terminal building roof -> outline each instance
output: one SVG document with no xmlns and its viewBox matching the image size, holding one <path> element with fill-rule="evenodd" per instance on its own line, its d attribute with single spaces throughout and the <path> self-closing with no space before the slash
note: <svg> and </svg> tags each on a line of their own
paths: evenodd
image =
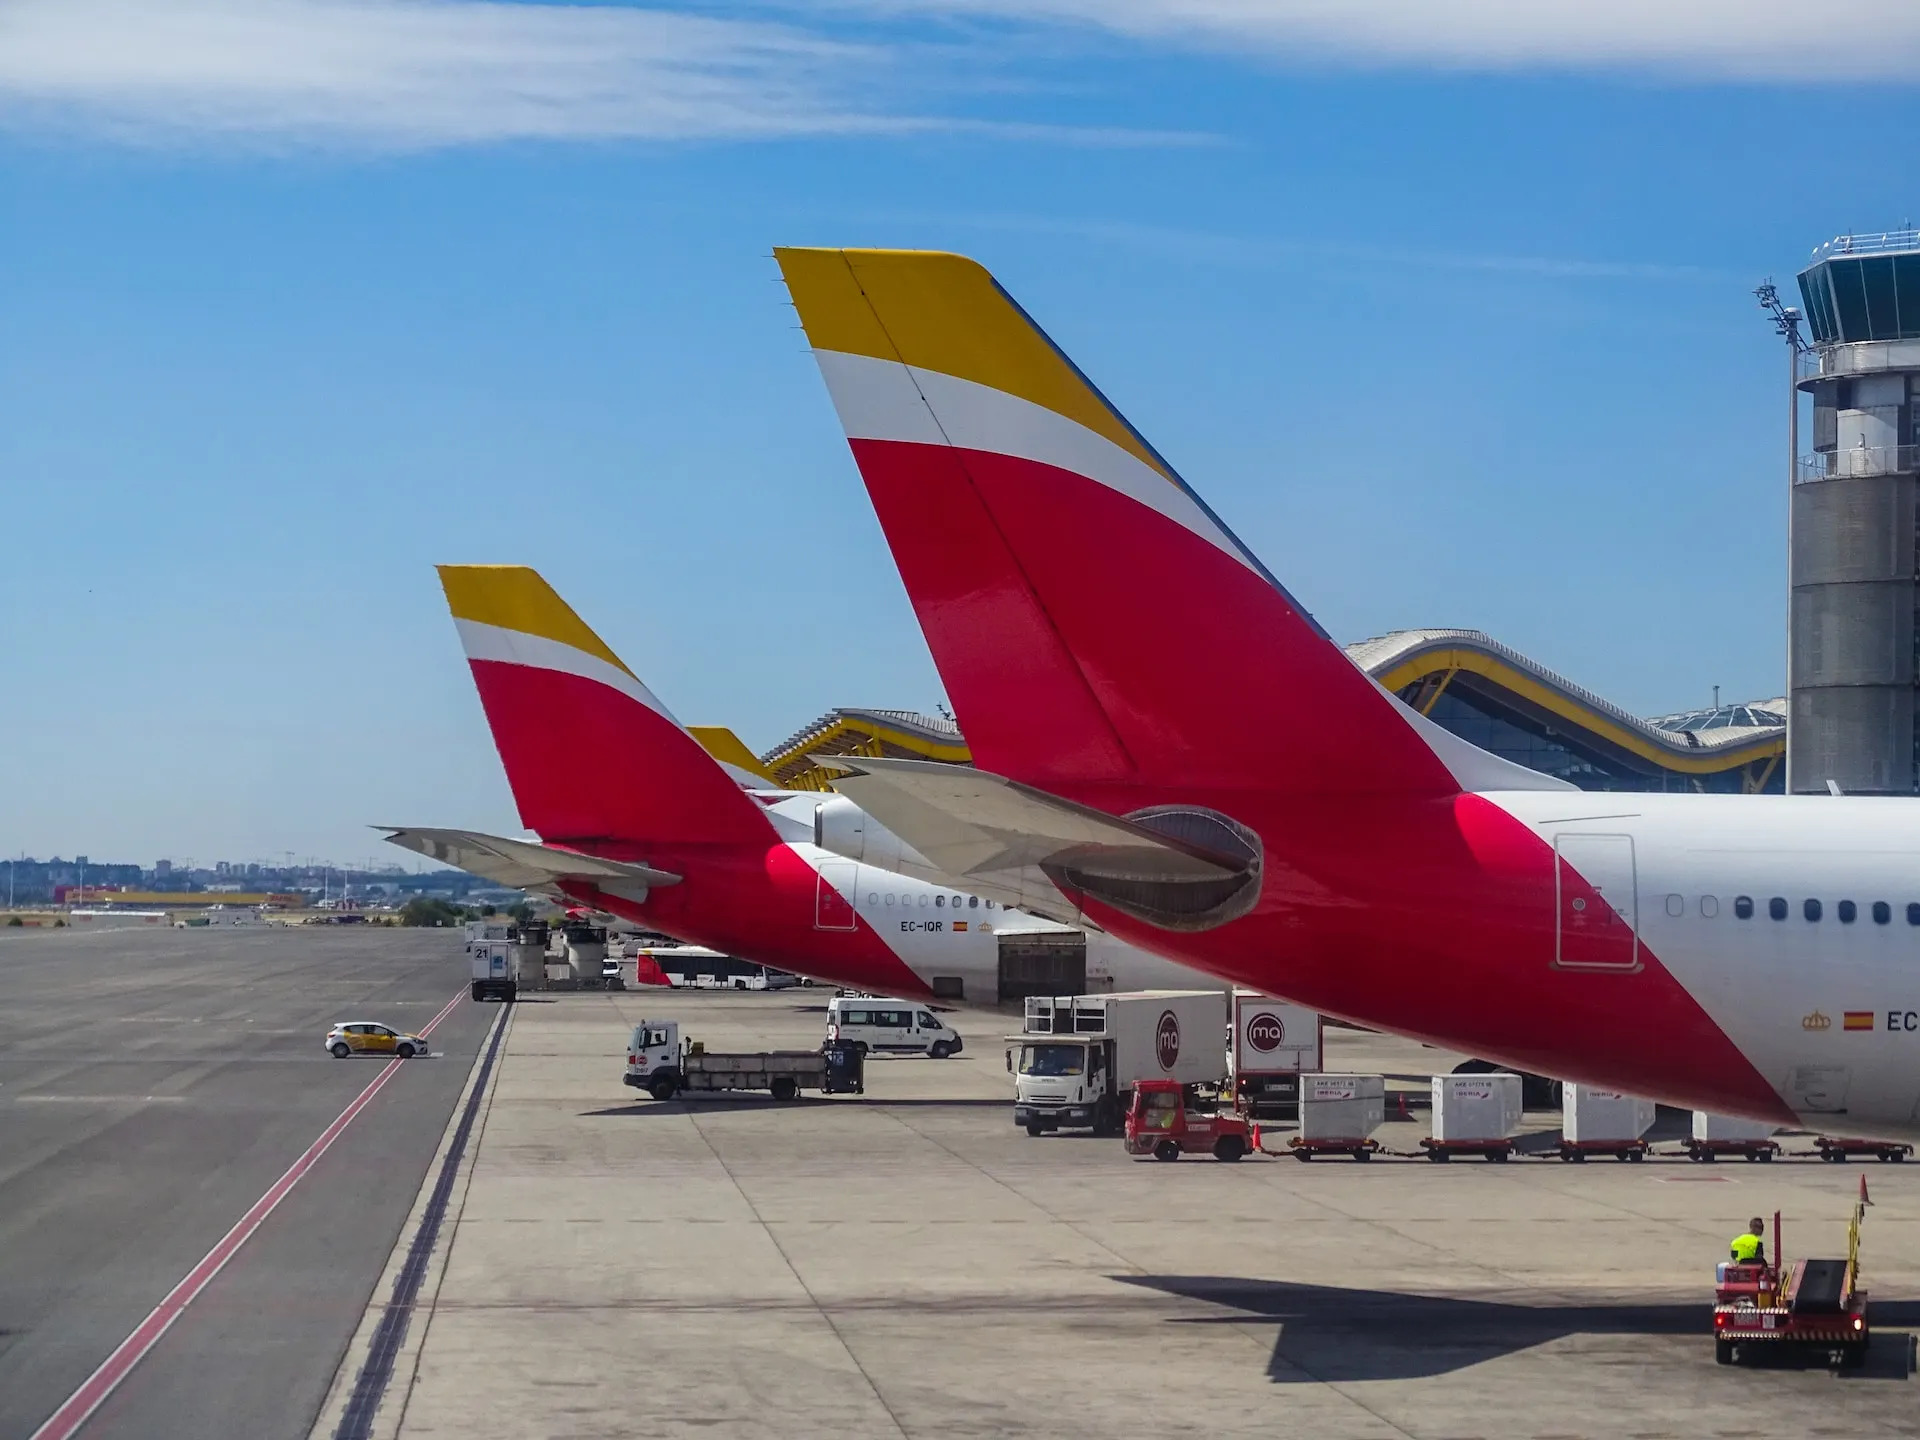
<svg viewBox="0 0 1920 1440">
<path fill-rule="evenodd" d="M 1780 792 L 1785 742 L 1785 700 L 1747 702 L 1645 719 L 1632 714 L 1475 629 L 1419 629 L 1393 632 L 1346 646 L 1349 656 L 1387 689 L 1444 727 L 1487 750 L 1591 790 L 1687 790 L 1726 793 Z M 811 755 L 864 755 L 970 763 L 964 738 L 953 720 L 898 710 L 839 709 L 822 716 L 759 758 L 782 787 L 827 789 L 827 774 L 806 759 Z"/>
</svg>

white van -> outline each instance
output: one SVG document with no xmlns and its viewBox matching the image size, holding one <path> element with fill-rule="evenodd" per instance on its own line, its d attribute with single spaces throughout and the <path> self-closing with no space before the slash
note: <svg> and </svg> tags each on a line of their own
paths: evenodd
<svg viewBox="0 0 1920 1440">
<path fill-rule="evenodd" d="M 922 1003 L 890 998 L 838 996 L 828 1002 L 828 1039 L 852 1042 L 873 1053 L 923 1054 L 936 1059 L 945 1059 L 963 1050 L 963 1038 Z"/>
</svg>

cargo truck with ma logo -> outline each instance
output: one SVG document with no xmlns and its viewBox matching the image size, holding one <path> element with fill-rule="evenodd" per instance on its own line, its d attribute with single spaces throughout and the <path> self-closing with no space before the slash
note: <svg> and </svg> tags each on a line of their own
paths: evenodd
<svg viewBox="0 0 1920 1440">
<path fill-rule="evenodd" d="M 1089 1129 L 1099 1136 L 1120 1134 L 1135 1084 L 1146 1079 L 1173 1081 L 1195 1094 L 1222 1086 L 1226 1073 L 1227 1000 L 1224 991 L 1167 991 L 1026 998 L 1021 1034 L 1008 1037 L 1007 1066 L 1017 1085 L 1013 1120 L 1033 1137 L 1061 1128 Z"/>
</svg>

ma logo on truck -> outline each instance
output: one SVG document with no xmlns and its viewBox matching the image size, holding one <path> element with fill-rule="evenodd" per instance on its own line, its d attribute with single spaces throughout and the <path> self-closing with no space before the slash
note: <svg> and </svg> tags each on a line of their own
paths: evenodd
<svg viewBox="0 0 1920 1440">
<path fill-rule="evenodd" d="M 1284 1025 L 1279 1017 L 1269 1012 L 1260 1012 L 1249 1020 L 1247 1030 L 1248 1041 L 1252 1048 L 1264 1053 L 1271 1052 L 1276 1049 L 1284 1042 L 1285 1034 Z"/>
<path fill-rule="evenodd" d="M 1177 1063 L 1180 1049 L 1180 1029 L 1178 1020 L 1173 1011 L 1167 1010 L 1160 1016 L 1156 1030 L 1156 1047 L 1158 1062 L 1164 1070 L 1171 1071 Z"/>
</svg>

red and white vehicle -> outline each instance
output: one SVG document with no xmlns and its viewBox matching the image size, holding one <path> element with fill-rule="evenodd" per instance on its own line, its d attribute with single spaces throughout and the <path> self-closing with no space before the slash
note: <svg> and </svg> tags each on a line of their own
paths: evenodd
<svg viewBox="0 0 1920 1440">
<path fill-rule="evenodd" d="M 949 875 L 1054 886 L 1104 929 L 1236 983 L 1509 1066 L 1732 1115 L 1819 1127 L 1843 1111 L 1850 1129 L 1891 1137 L 1920 1132 L 1920 803 L 1888 799 L 1584 792 L 1480 750 L 1419 715 L 1368 677 L 986 272 L 964 257 L 917 252 L 780 249 L 777 257 L 978 770 L 865 759 L 840 789 Z"/>
<path fill-rule="evenodd" d="M 698 946 L 874 994 L 996 1001 L 1006 947 L 1040 934 L 1072 939 L 1078 931 L 952 886 L 849 861 L 812 843 L 819 794 L 754 790 L 765 781 L 715 759 L 533 569 L 509 566 L 442 566 L 440 577 L 523 822 L 539 842 L 451 829 L 394 828 L 389 841 L 517 888 L 537 888 Z M 1087 978 L 1117 989 L 1190 987 L 1207 980 L 1186 967 L 1105 934 L 1085 935 Z"/>
</svg>

